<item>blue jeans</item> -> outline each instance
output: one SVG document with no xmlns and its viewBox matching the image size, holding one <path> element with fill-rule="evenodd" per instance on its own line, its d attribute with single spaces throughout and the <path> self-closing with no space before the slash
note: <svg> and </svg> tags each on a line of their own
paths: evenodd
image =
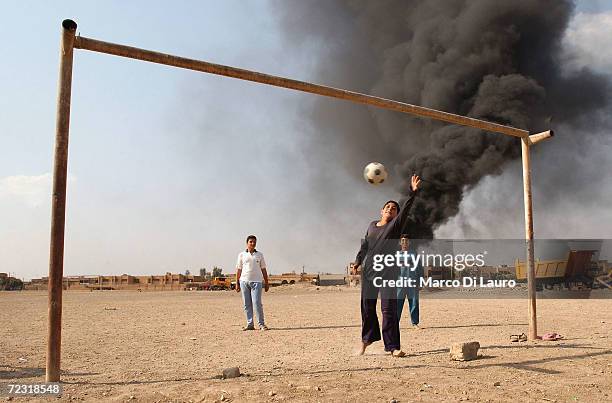
<svg viewBox="0 0 612 403">
<path fill-rule="evenodd" d="M 398 322 L 401 318 L 403 308 L 406 297 L 408 299 L 411 321 L 413 325 L 417 325 L 419 322 L 419 291 L 418 287 L 401 287 L 397 289 L 397 300 L 398 304 L 397 311 Z M 404 276 L 413 278 L 417 277 L 416 280 L 418 285 L 418 277 L 414 275 L 414 270 L 409 274 L 403 267 L 401 276 Z"/>
<path fill-rule="evenodd" d="M 259 326 L 264 326 L 265 322 L 262 301 L 262 296 L 263 282 L 252 282 L 240 281 L 240 285 L 244 308 L 246 314 L 248 326 L 253 326 L 253 305 L 255 305 Z"/>
</svg>

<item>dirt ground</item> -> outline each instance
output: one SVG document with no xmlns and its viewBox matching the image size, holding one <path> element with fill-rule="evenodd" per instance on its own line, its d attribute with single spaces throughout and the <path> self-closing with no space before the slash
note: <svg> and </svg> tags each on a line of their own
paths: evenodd
<svg viewBox="0 0 612 403">
<path fill-rule="evenodd" d="M 566 300 L 543 299 L 538 302 L 539 332 L 555 331 L 567 337 L 564 341 L 511 343 L 508 335 L 527 331 L 527 302 L 523 299 L 441 299 L 433 294 L 424 293 L 421 303 L 421 330 L 411 329 L 405 315 L 401 325 L 402 344 L 409 357 L 395 358 L 385 355 L 381 341 L 370 347 L 364 356 L 354 355 L 360 336 L 359 290 L 341 287 L 284 286 L 273 289 L 264 296 L 264 306 L 270 331 L 241 331 L 244 320 L 240 297 L 236 292 L 139 292 L 105 291 L 64 293 L 62 348 L 62 379 L 65 391 L 60 400 L 115 401 L 392 401 L 470 401 L 591 402 L 612 401 L 612 299 Z M 46 292 L 3 292 L 0 299 L 0 383 L 44 382 L 46 342 Z M 448 349 L 452 342 L 480 341 L 480 359 L 468 362 L 450 361 Z M 238 366 L 244 375 L 238 378 L 223 380 L 217 377 L 225 367 Z"/>
</svg>

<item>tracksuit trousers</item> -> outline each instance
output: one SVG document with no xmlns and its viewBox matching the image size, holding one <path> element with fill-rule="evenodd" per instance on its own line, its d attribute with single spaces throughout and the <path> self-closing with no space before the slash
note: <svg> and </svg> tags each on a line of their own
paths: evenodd
<svg viewBox="0 0 612 403">
<path fill-rule="evenodd" d="M 365 343 L 371 343 L 381 340 L 381 331 L 378 320 L 377 311 L 378 294 L 381 298 L 382 324 L 382 338 L 386 351 L 400 350 L 400 337 L 399 322 L 397 312 L 398 305 L 396 291 L 395 289 L 376 288 L 371 281 L 362 281 L 361 300 L 362 334 L 362 341 Z"/>
</svg>

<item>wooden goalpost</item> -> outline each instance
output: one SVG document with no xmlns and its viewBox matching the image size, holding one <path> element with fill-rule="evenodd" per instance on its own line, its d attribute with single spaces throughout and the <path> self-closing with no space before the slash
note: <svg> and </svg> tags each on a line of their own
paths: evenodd
<svg viewBox="0 0 612 403">
<path fill-rule="evenodd" d="M 48 337 L 46 363 L 46 382 L 56 382 L 60 380 L 62 299 L 67 168 L 73 60 L 74 49 L 82 49 L 208 73 L 325 96 L 447 122 L 476 128 L 486 131 L 517 137 L 521 140 L 524 196 L 524 208 L 528 287 L 529 337 L 532 341 L 537 335 L 536 296 L 534 260 L 532 199 L 529 154 L 530 146 L 553 136 L 552 130 L 530 135 L 529 131 L 499 124 L 369 95 L 228 66 L 211 63 L 92 39 L 76 35 L 77 23 L 68 19 L 62 22 L 54 157 L 49 271 L 48 294 Z"/>
</svg>

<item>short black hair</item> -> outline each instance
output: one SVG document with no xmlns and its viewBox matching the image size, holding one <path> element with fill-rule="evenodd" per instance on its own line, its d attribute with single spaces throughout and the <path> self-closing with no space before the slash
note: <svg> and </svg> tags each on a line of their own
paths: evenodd
<svg viewBox="0 0 612 403">
<path fill-rule="evenodd" d="M 254 235 L 249 235 L 248 237 L 247 235 L 246 242 L 247 244 L 251 239 L 255 240 L 255 242 L 257 241 L 257 237 Z"/>
<path fill-rule="evenodd" d="M 398 202 L 394 200 L 391 200 L 387 201 L 383 206 L 383 210 L 384 208 L 384 207 L 390 203 L 396 204 L 395 205 L 398 212 L 400 211 L 400 207 Z"/>
<path fill-rule="evenodd" d="M 410 239 L 409 235 L 405 233 L 404 233 L 400 235 L 400 239 Z"/>
</svg>

